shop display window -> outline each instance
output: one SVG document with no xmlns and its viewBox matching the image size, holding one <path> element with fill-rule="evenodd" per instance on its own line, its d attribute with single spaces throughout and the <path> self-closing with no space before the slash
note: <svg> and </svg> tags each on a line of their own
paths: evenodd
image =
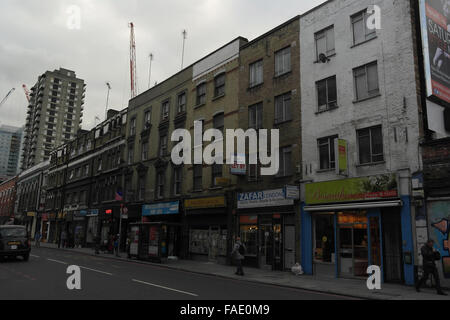
<svg viewBox="0 0 450 320">
<path fill-rule="evenodd" d="M 255 223 L 255 225 L 241 225 L 240 228 L 240 232 L 241 240 L 246 247 L 246 256 L 257 256 L 257 241 L 258 231 L 258 227 Z"/>
<path fill-rule="evenodd" d="M 315 215 L 314 244 L 314 258 L 316 262 L 333 263 L 335 262 L 335 242 L 334 219 L 334 215 L 331 214 Z"/>
</svg>

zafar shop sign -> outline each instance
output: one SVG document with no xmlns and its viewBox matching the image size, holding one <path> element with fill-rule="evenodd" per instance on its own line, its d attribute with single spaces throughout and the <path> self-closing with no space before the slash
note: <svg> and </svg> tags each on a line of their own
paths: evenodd
<svg viewBox="0 0 450 320">
<path fill-rule="evenodd" d="M 287 199 L 286 196 L 285 189 L 276 189 L 274 190 L 268 190 L 255 192 L 241 193 L 238 194 L 238 209 L 250 208 L 267 207 L 280 206 L 293 205 L 294 201 L 293 199 Z"/>
<path fill-rule="evenodd" d="M 370 177 L 356 178 L 308 184 L 306 186 L 306 204 L 310 205 L 319 204 L 342 202 L 377 200 L 389 198 L 394 198 L 398 197 L 397 184 L 396 175 L 380 175 Z"/>
</svg>

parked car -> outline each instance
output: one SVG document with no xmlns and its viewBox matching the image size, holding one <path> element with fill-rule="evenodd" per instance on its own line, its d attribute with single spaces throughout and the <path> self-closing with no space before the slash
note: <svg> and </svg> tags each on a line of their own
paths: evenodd
<svg viewBox="0 0 450 320">
<path fill-rule="evenodd" d="M 0 225 L 0 260 L 6 257 L 14 257 L 23 256 L 24 261 L 28 261 L 31 249 L 31 241 L 26 229 L 24 226 L 10 225 Z"/>
</svg>

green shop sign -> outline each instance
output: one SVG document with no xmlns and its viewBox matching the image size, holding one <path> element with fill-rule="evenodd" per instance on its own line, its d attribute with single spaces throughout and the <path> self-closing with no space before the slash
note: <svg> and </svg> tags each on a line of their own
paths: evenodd
<svg viewBox="0 0 450 320">
<path fill-rule="evenodd" d="M 398 197 L 397 184 L 396 176 L 394 175 L 383 175 L 359 178 L 355 178 L 307 184 L 306 187 L 306 204 L 308 205 L 344 202 L 375 200 Z"/>
</svg>

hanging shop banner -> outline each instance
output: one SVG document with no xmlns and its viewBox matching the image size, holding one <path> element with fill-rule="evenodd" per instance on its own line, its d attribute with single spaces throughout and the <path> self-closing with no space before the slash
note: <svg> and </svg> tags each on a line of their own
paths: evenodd
<svg viewBox="0 0 450 320">
<path fill-rule="evenodd" d="M 294 199 L 286 199 L 286 195 L 284 187 L 281 189 L 268 190 L 256 192 L 240 193 L 238 195 L 238 209 L 251 208 L 266 207 L 279 206 L 294 205 Z"/>
<path fill-rule="evenodd" d="M 225 207 L 225 198 L 224 196 L 221 196 L 217 197 L 202 198 L 196 199 L 186 199 L 184 203 L 185 209 L 193 209 L 212 208 L 216 208 Z"/>
<path fill-rule="evenodd" d="M 449 42 L 450 34 L 448 26 L 450 25 L 450 15 L 448 11 L 448 6 L 447 1 L 427 0 L 419 0 L 422 37 L 423 55 L 424 61 L 425 77 L 428 97 L 441 100 L 450 104 L 450 63 L 449 59 L 450 49 Z"/>
<path fill-rule="evenodd" d="M 377 200 L 389 198 L 394 198 L 398 197 L 397 182 L 395 174 L 391 175 L 383 175 L 367 177 L 347 179 L 307 184 L 305 190 L 306 204 L 310 205 L 332 203 L 343 202 L 362 201 Z"/>
<path fill-rule="evenodd" d="M 335 154 L 339 155 L 337 157 L 336 173 L 339 175 L 347 176 L 348 174 L 348 163 L 347 159 L 348 151 L 348 145 L 346 140 L 342 139 L 336 139 L 335 148 L 336 148 L 335 153 Z"/>
<path fill-rule="evenodd" d="M 300 197 L 299 187 L 297 186 L 289 186 L 288 184 L 285 188 L 285 198 L 287 199 L 291 199 L 298 200 Z"/>
<path fill-rule="evenodd" d="M 174 201 L 176 202 L 156 203 L 158 204 L 144 205 L 142 207 L 142 216 L 162 215 L 169 214 L 178 214 L 179 212 L 179 201 Z"/>
</svg>

